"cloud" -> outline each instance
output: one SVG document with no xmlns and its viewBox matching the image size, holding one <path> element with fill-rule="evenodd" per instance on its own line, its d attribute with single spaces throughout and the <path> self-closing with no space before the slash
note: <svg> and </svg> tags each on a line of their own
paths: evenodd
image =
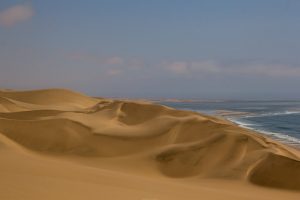
<svg viewBox="0 0 300 200">
<path fill-rule="evenodd" d="M 116 76 L 122 74 L 123 71 L 120 69 L 108 69 L 107 74 L 108 75 L 112 76 Z"/>
<path fill-rule="evenodd" d="M 72 60 L 79 61 L 88 62 L 100 65 L 121 65 L 124 63 L 124 59 L 123 58 L 118 56 L 106 57 L 101 57 L 96 55 L 84 53 L 71 53 L 66 56 L 67 59 Z"/>
<path fill-rule="evenodd" d="M 82 65 L 86 66 L 86 68 L 90 67 L 91 68 L 97 69 L 98 73 L 100 72 L 103 76 L 108 77 L 117 77 L 125 75 L 126 76 L 131 76 L 132 73 L 135 74 L 142 72 L 145 68 L 145 64 L 143 60 L 142 59 L 134 58 L 125 58 L 120 56 L 114 55 L 116 56 L 107 56 L 99 55 L 87 52 L 75 52 L 71 53 L 63 54 L 63 57 L 69 61 L 75 61 L 77 65 Z"/>
<path fill-rule="evenodd" d="M 225 76 L 229 77 L 236 76 L 249 76 L 272 77 L 276 78 L 293 77 L 300 77 L 300 66 L 285 64 L 283 64 L 253 61 L 235 62 L 228 63 L 215 60 L 181 60 L 169 61 L 165 60 L 149 63 L 146 65 L 143 60 L 134 58 L 126 58 L 118 56 L 103 57 L 88 53 L 75 53 L 67 55 L 67 59 L 71 60 L 80 61 L 99 66 L 107 75 L 116 75 L 132 73 L 147 73 L 153 74 L 158 73 L 165 76 L 173 75 L 180 76 L 193 77 L 216 76 Z"/>
<path fill-rule="evenodd" d="M 236 73 L 250 75 L 256 75 L 274 77 L 300 77 L 300 68 L 298 67 L 288 65 L 270 64 L 255 64 L 251 65 L 252 64 L 244 66 L 237 68 L 231 68 L 230 71 L 232 73 Z"/>
<path fill-rule="evenodd" d="M 135 58 L 131 58 L 133 59 L 129 59 L 126 63 L 131 70 L 140 70 L 144 68 L 145 66 L 145 64 L 143 60 Z"/>
<path fill-rule="evenodd" d="M 0 11 L 0 26 L 6 27 L 10 27 L 22 22 L 26 21 L 31 19 L 34 14 L 34 12 L 33 8 L 29 5 L 17 5 L 13 6 L 4 10 Z"/>
<path fill-rule="evenodd" d="M 106 64 L 113 65 L 119 65 L 123 64 L 123 59 L 121 57 L 115 56 L 113 57 L 107 58 L 105 61 Z"/>
<path fill-rule="evenodd" d="M 189 73 L 188 62 L 164 62 L 163 64 L 164 68 L 168 70 L 173 73 L 178 74 L 185 74 Z"/>
<path fill-rule="evenodd" d="M 162 62 L 162 66 L 170 72 L 175 74 L 182 75 L 188 75 L 190 76 L 202 74 L 215 74 L 226 75 L 226 76 L 230 75 L 234 75 L 238 76 L 239 75 L 260 76 L 280 78 L 281 77 L 300 77 L 300 66 L 295 66 L 279 64 L 253 63 L 242 63 L 238 65 L 236 64 L 232 65 L 228 64 L 221 64 L 220 62 L 212 61 L 207 61 L 184 61 L 166 62 Z"/>
<path fill-rule="evenodd" d="M 214 61 L 195 61 L 190 63 L 190 68 L 191 70 L 205 73 L 217 73 L 221 72 L 222 68 L 221 69 L 221 65 Z"/>
<path fill-rule="evenodd" d="M 100 69 L 104 70 L 106 75 L 107 74 L 111 75 L 124 74 L 129 71 L 137 73 L 135 72 L 141 71 L 145 68 L 145 64 L 143 60 L 138 58 L 126 58 L 119 56 L 107 56 L 105 57 L 100 55 L 88 53 L 72 52 L 74 53 L 68 53 L 63 55 L 66 60 L 71 61 L 76 61 L 76 63 L 80 63 L 85 65 L 88 66 L 97 66 L 99 70 Z"/>
<path fill-rule="evenodd" d="M 220 67 L 217 62 L 211 61 L 190 61 L 192 62 L 184 61 L 177 61 L 173 62 L 163 62 L 163 64 L 164 68 L 173 73 L 178 74 L 184 74 L 203 73 L 217 73 L 221 71 Z"/>
</svg>

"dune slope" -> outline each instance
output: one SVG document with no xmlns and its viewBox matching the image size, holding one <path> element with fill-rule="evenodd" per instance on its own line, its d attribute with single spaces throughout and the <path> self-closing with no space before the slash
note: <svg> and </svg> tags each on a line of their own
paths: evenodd
<svg viewBox="0 0 300 200">
<path fill-rule="evenodd" d="M 188 111 L 181 111 L 158 105 L 143 102 L 123 101 L 92 98 L 72 91 L 56 89 L 32 91 L 0 91 L 0 156 L 0 161 L 2 165 L 2 175 L 7 178 L 0 181 L 1 185 L 9 183 L 12 187 L 38 195 L 40 191 L 33 191 L 23 182 L 13 178 L 17 172 L 26 172 L 29 184 L 31 180 L 37 184 L 41 181 L 37 176 L 51 177 L 51 186 L 56 182 L 61 188 L 65 187 L 65 191 L 69 191 L 70 182 L 63 183 L 60 176 L 76 181 L 77 187 L 89 180 L 85 187 L 92 188 L 102 187 L 98 192 L 89 194 L 102 195 L 109 191 L 119 190 L 123 195 L 111 197 L 117 199 L 127 194 L 129 199 L 140 194 L 126 189 L 127 184 L 137 188 L 136 181 L 144 182 L 147 192 L 152 182 L 151 177 L 155 177 L 155 186 L 153 190 L 165 187 L 182 187 L 168 182 L 185 183 L 186 190 L 192 190 L 199 187 L 190 199 L 206 194 L 208 199 L 217 199 L 223 197 L 223 193 L 214 192 L 210 193 L 201 187 L 205 180 L 216 180 L 223 183 L 209 186 L 218 188 L 233 182 L 244 185 L 241 191 L 253 190 L 266 191 L 270 189 L 258 189 L 250 184 L 288 190 L 280 190 L 276 198 L 283 194 L 293 198 L 300 194 L 300 159 L 299 152 L 248 130 L 243 129 L 227 121 L 220 119 Z M 20 199 L 35 199 L 28 194 L 23 195 L 11 189 L 0 192 L 7 198 Z M 106 188 L 105 183 L 92 180 L 94 176 L 99 176 L 110 182 L 119 181 L 125 183 L 116 187 Z M 157 191 L 165 199 L 184 199 L 178 194 L 174 196 L 166 192 Z M 43 166 L 38 176 L 35 171 L 29 172 L 35 166 Z M 46 168 L 47 162 L 51 162 L 54 166 Z M 248 199 L 235 193 L 238 199 Z M 79 199 L 84 195 L 80 193 L 75 198 Z M 270 194 L 277 193 L 271 190 Z M 24 164 L 25 168 L 19 168 Z M 31 179 L 28 173 L 32 173 Z M 53 196 L 54 200 L 59 197 Z"/>
</svg>

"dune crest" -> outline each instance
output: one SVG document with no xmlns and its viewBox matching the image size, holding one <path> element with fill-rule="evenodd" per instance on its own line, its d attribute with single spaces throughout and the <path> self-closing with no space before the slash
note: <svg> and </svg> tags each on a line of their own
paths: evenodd
<svg viewBox="0 0 300 200">
<path fill-rule="evenodd" d="M 225 180 L 233 180 L 244 181 L 263 186 L 300 191 L 300 161 L 299 152 L 248 130 L 244 129 L 224 120 L 188 111 L 181 111 L 162 106 L 144 102 L 122 101 L 91 98 L 69 90 L 49 89 L 50 90 L 26 91 L 0 91 L 0 144 L 0 151 L 5 141 L 10 141 L 14 144 L 7 147 L 13 149 L 17 146 L 45 156 L 49 155 L 74 159 L 80 158 L 89 159 L 124 159 L 128 162 L 139 163 L 140 171 L 151 171 L 158 176 L 170 177 L 178 179 L 185 178 L 199 179 L 204 178 L 213 178 Z"/>
</svg>

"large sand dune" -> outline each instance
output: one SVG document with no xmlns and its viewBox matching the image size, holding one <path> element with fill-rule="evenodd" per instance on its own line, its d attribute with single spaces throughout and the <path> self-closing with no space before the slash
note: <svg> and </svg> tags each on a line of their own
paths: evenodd
<svg viewBox="0 0 300 200">
<path fill-rule="evenodd" d="M 285 146 L 251 131 L 240 128 L 228 121 L 188 111 L 181 111 L 150 103 L 91 98 L 68 90 L 53 89 L 33 91 L 0 91 L 0 199 L 131 199 L 150 200 L 173 199 L 300 199 L 300 154 L 298 150 Z"/>
</svg>

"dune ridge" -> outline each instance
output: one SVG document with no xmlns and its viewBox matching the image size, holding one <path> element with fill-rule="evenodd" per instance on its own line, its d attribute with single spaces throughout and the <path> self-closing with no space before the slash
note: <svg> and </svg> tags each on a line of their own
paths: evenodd
<svg viewBox="0 0 300 200">
<path fill-rule="evenodd" d="M 63 89 L 49 89 L 33 91 L 0 91 L 0 149 L 24 149 L 29 152 L 47 157 L 65 158 L 80 165 L 90 165 L 87 160 L 97 159 L 101 161 L 93 167 L 101 168 L 101 162 L 115 160 L 115 164 L 110 165 L 110 169 L 130 168 L 130 162 L 139 167 L 134 167 L 129 171 L 138 175 L 171 178 L 178 181 L 188 179 L 197 180 L 208 179 L 233 180 L 267 187 L 300 191 L 300 160 L 299 151 L 286 146 L 258 134 L 252 131 L 241 128 L 225 120 L 189 111 L 182 111 L 146 102 L 123 101 L 117 100 L 92 98 L 79 93 Z M 9 140 L 12 145 L 7 145 Z"/>
</svg>

